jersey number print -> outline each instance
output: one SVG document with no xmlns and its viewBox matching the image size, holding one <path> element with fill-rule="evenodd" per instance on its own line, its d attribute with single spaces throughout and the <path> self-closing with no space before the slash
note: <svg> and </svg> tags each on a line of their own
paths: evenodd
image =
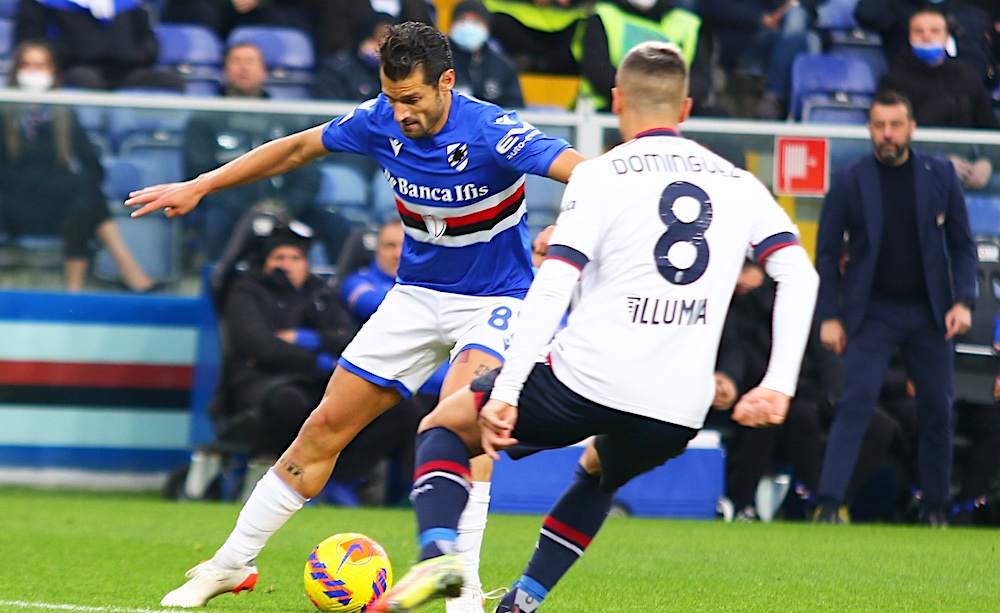
<svg viewBox="0 0 1000 613">
<path fill-rule="evenodd" d="M 657 242 L 653 252 L 659 273 L 669 282 L 678 285 L 685 285 L 693 282 L 702 276 L 708 265 L 710 253 L 704 235 L 712 220 L 712 206 L 707 193 L 701 188 L 689 182 L 677 181 L 667 186 L 661 194 L 659 206 L 660 217 L 667 229 Z M 670 254 L 672 248 L 679 243 L 685 243 L 695 250 L 693 260 L 689 266 L 681 269 L 671 261 Z M 692 198 L 698 204 L 698 212 L 694 219 L 685 222 L 679 219 L 674 209 L 681 198 Z"/>
</svg>

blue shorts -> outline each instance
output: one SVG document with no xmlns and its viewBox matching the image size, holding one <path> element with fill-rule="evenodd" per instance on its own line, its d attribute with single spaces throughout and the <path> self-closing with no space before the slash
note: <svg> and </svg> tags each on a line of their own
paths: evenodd
<svg viewBox="0 0 1000 613">
<path fill-rule="evenodd" d="M 657 467 L 683 452 L 698 430 L 610 408 L 587 399 L 569 389 L 558 380 L 548 365 L 539 363 L 532 370 L 520 394 L 517 423 L 511 435 L 520 442 L 506 451 L 514 460 L 542 450 L 567 447 L 594 435 L 602 470 L 600 487 L 603 491 L 613 492 L 633 478 Z M 480 407 L 486 402 L 500 368 L 476 379 L 471 385 Z"/>
</svg>

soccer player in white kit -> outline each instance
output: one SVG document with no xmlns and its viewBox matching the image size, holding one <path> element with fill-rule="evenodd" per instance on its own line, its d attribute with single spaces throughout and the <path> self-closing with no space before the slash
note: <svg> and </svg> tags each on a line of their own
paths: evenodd
<svg viewBox="0 0 1000 613">
<path fill-rule="evenodd" d="M 406 612 L 427 601 L 456 592 L 461 583 L 461 563 L 454 554 L 453 530 L 468 494 L 469 456 L 508 447 L 512 456 L 574 444 L 591 436 L 572 482 L 544 520 L 538 544 L 527 568 L 496 611 L 533 612 L 591 541 L 605 519 L 615 491 L 631 479 L 679 455 L 703 425 L 715 393 L 714 366 L 723 323 L 748 247 L 777 283 L 773 349 L 763 382 L 739 398 L 732 419 L 747 427 L 782 424 L 796 385 L 819 280 L 789 218 L 757 179 L 677 132 L 690 110 L 685 63 L 675 45 L 651 41 L 632 48 L 619 67 L 612 102 L 625 143 L 573 170 L 545 259 L 527 295 L 503 370 L 478 378 L 469 388 L 448 398 L 423 420 L 418 436 L 414 496 L 421 561 L 369 610 Z M 579 277 L 582 295 L 563 329 L 552 338 Z"/>
<path fill-rule="evenodd" d="M 500 365 L 521 301 L 532 278 L 524 193 L 526 172 L 564 181 L 582 157 L 563 140 L 547 136 L 511 112 L 453 91 L 455 77 L 447 37 L 428 25 L 411 23 L 393 26 L 380 45 L 382 94 L 327 124 L 272 141 L 192 181 L 150 187 L 131 194 L 127 206 L 143 205 L 133 216 L 163 208 L 170 217 L 191 211 L 205 194 L 286 172 L 337 150 L 367 154 L 381 164 L 392 187 L 406 234 L 396 285 L 341 356 L 322 401 L 306 421 L 296 439 L 260 481 L 242 509 L 233 532 L 211 559 L 187 571 L 188 582 L 164 596 L 162 606 L 197 607 L 220 594 L 252 589 L 259 577 L 254 561 L 272 534 L 327 482 L 340 452 L 368 423 L 418 389 L 445 360 L 452 360 L 440 396 L 465 387 L 473 378 Z M 486 458 L 458 532 L 467 575 L 465 593 L 448 603 L 449 612 L 483 612 L 483 597 L 478 578 L 479 551 L 489 501 L 487 475 L 492 464 Z"/>
</svg>

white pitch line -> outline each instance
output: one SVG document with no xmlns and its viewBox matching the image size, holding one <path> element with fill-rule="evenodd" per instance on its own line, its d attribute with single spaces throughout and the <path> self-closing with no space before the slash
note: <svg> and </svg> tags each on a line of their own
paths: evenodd
<svg viewBox="0 0 1000 613">
<path fill-rule="evenodd" d="M 18 609 L 34 609 L 68 611 L 76 613 L 188 613 L 186 609 L 165 609 L 131 608 L 110 606 L 106 607 L 100 607 L 53 603 L 33 602 L 13 600 L 0 600 L 0 607 L 12 607 Z"/>
</svg>

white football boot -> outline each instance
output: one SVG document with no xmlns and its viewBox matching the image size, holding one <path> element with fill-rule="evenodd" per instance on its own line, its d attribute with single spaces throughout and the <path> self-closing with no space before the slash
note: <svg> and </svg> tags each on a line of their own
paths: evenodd
<svg viewBox="0 0 1000 613">
<path fill-rule="evenodd" d="M 236 594 L 244 590 L 252 592 L 258 579 L 258 572 L 255 566 L 251 564 L 238 569 L 227 569 L 219 567 L 211 560 L 207 560 L 188 570 L 185 575 L 189 579 L 185 584 L 170 592 L 161 601 L 161 606 L 170 607 L 189 608 L 205 606 L 213 597 L 229 592 Z"/>
</svg>

